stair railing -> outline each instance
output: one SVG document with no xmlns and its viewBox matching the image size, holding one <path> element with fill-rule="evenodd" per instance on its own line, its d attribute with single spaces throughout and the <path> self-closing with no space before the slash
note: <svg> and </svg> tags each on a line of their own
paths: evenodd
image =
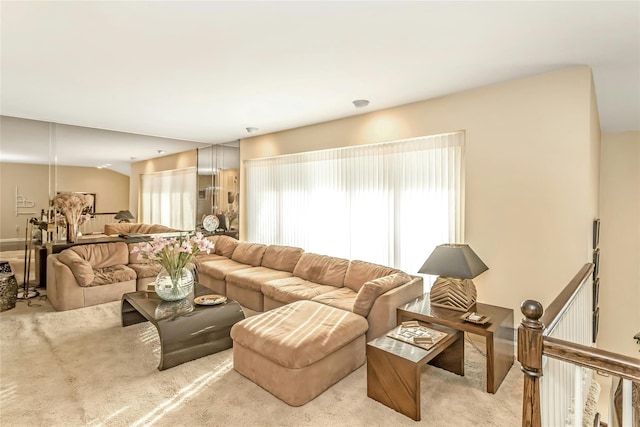
<svg viewBox="0 0 640 427">
<path fill-rule="evenodd" d="M 583 405 L 588 387 L 588 380 L 593 370 L 621 378 L 623 382 L 623 427 L 631 426 L 631 381 L 640 381 L 640 360 L 622 355 L 591 347 L 592 333 L 592 280 L 593 264 L 589 263 L 584 265 L 576 275 L 554 300 L 545 311 L 539 301 L 527 300 L 522 303 L 521 310 L 524 316 L 518 329 L 518 360 L 524 373 L 522 427 L 558 426 L 567 425 L 582 426 Z"/>
</svg>

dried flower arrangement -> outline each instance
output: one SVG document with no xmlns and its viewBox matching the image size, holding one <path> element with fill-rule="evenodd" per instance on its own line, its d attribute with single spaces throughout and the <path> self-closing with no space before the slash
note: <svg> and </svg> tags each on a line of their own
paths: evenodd
<svg viewBox="0 0 640 427">
<path fill-rule="evenodd" d="M 67 224 L 80 224 L 87 220 L 90 216 L 87 211 L 93 204 L 94 199 L 92 195 L 72 192 L 59 192 L 53 200 L 53 207 L 59 211 L 65 218 Z"/>
</svg>

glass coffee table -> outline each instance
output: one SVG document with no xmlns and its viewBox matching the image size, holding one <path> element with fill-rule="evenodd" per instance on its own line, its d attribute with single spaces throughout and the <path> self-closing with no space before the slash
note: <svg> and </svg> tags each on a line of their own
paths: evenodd
<svg viewBox="0 0 640 427">
<path fill-rule="evenodd" d="M 149 321 L 155 326 L 159 334 L 161 355 L 158 369 L 162 370 L 233 347 L 230 336 L 230 329 L 236 323 L 245 318 L 242 308 L 236 301 L 228 300 L 222 304 L 209 306 L 194 304 L 194 298 L 202 295 L 213 294 L 212 290 L 196 283 L 193 294 L 180 301 L 170 302 L 161 300 L 154 291 L 139 291 L 122 295 L 121 305 L 122 327 Z"/>
</svg>

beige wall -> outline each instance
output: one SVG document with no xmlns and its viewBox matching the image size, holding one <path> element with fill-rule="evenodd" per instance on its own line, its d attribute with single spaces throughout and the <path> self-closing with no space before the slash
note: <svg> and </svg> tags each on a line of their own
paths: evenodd
<svg viewBox="0 0 640 427">
<path fill-rule="evenodd" d="M 129 192 L 130 196 L 129 201 L 130 210 L 137 219 L 140 208 L 140 201 L 139 192 L 141 175 L 170 170 L 181 169 L 192 167 L 197 167 L 197 150 L 191 150 L 140 162 L 132 163 L 131 168 Z M 197 190 L 193 189 L 194 193 Z"/>
<path fill-rule="evenodd" d="M 1 202 L 0 213 L 0 239 L 4 240 L 13 239 L 24 239 L 27 219 L 33 216 L 40 218 L 41 209 L 47 209 L 49 205 L 49 177 L 50 171 L 54 179 L 51 184 L 53 194 L 58 191 L 72 191 L 96 193 L 96 212 L 115 212 L 119 210 L 128 208 L 129 198 L 129 177 L 106 169 L 102 169 L 82 167 L 60 166 L 50 168 L 46 165 L 38 165 L 14 163 L 0 163 L 0 198 Z M 25 214 L 15 215 L 15 201 L 16 187 L 18 187 L 19 194 L 35 204 L 33 208 L 20 210 Z M 36 215 L 25 213 L 34 211 Z"/>
<path fill-rule="evenodd" d="M 622 133 L 603 134 L 602 144 L 600 217 L 601 221 L 600 248 L 600 331 L 597 342 L 598 346 L 615 352 L 638 358 L 640 348 L 633 339 L 634 335 L 640 331 L 640 132 L 626 132 Z"/>
<path fill-rule="evenodd" d="M 525 299 L 532 298 L 548 305 L 558 292 L 591 257 L 591 224 L 597 213 L 596 147 L 599 135 L 590 67 L 576 67 L 518 80 L 510 81 L 440 98 L 320 124 L 247 139 L 241 141 L 241 160 L 305 151 L 371 143 L 462 130 L 466 132 L 466 240 L 491 269 L 475 279 L 480 301 L 514 308 L 516 322 L 520 319 L 519 304 Z M 241 219 L 244 215 L 246 189 L 241 190 Z M 245 183 L 241 169 L 241 183 Z"/>
</svg>

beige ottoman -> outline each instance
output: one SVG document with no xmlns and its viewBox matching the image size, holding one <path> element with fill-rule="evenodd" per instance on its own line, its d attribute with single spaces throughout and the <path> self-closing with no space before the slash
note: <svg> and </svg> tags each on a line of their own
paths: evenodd
<svg viewBox="0 0 640 427">
<path fill-rule="evenodd" d="M 365 334 L 368 328 L 367 319 L 353 313 L 311 301 L 299 301 L 246 319 L 235 324 L 232 329 L 234 369 L 291 406 L 300 406 L 308 402 L 364 364 L 366 357 L 366 345 Z"/>
</svg>

